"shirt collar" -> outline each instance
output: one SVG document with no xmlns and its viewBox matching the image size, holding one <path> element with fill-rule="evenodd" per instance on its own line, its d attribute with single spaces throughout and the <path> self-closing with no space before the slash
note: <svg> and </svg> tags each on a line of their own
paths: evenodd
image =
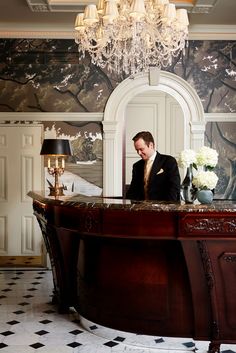
<svg viewBox="0 0 236 353">
<path fill-rule="evenodd" d="M 155 160 L 157 152 L 155 151 L 151 157 L 148 159 L 151 160 L 153 162 Z"/>
</svg>

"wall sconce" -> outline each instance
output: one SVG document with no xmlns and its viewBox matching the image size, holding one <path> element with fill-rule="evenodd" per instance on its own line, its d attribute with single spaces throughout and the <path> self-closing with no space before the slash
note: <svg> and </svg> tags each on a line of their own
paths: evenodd
<svg viewBox="0 0 236 353">
<path fill-rule="evenodd" d="M 48 173 L 54 176 L 55 179 L 54 186 L 49 186 L 50 191 L 49 196 L 64 196 L 63 190 L 63 186 L 59 186 L 59 177 L 64 173 L 65 165 L 65 156 L 72 155 L 71 147 L 69 140 L 61 139 L 44 139 L 41 150 L 40 155 L 44 155 L 48 157 L 47 162 Z"/>
</svg>

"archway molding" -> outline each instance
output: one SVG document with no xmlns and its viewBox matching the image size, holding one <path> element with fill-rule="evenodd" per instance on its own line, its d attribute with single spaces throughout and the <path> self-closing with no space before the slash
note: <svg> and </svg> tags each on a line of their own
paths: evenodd
<svg viewBox="0 0 236 353">
<path fill-rule="evenodd" d="M 107 102 L 104 113 L 103 126 L 103 141 L 103 196 L 122 196 L 122 186 L 123 144 L 124 136 L 126 107 L 130 100 L 139 94 L 150 91 L 162 91 L 172 96 L 179 104 L 183 112 L 184 120 L 184 148 L 191 148 L 196 150 L 204 144 L 205 123 L 203 106 L 199 97 L 194 89 L 184 80 L 178 76 L 169 72 L 161 71 L 158 85 L 154 86 L 149 84 L 149 74 L 145 73 L 139 74 L 132 78 L 128 78 L 119 84 L 112 93 Z"/>
</svg>

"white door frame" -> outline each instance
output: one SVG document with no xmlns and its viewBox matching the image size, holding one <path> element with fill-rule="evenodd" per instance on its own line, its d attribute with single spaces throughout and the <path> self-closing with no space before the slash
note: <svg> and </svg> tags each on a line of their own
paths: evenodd
<svg viewBox="0 0 236 353">
<path fill-rule="evenodd" d="M 161 71 L 160 76 L 159 84 L 155 86 L 149 84 L 149 73 L 144 73 L 138 74 L 132 78 L 128 78 L 119 84 L 112 93 L 106 105 L 104 113 L 103 128 L 104 133 L 103 140 L 103 196 L 122 196 L 123 178 L 123 173 L 122 169 L 123 161 L 123 150 L 126 106 L 132 98 L 141 93 L 155 90 L 162 91 L 169 94 L 175 98 L 183 111 L 185 131 L 184 132 L 184 148 L 188 148 L 197 149 L 204 144 L 205 120 L 203 107 L 200 99 L 195 90 L 184 80 L 178 76 L 169 72 Z"/>
</svg>

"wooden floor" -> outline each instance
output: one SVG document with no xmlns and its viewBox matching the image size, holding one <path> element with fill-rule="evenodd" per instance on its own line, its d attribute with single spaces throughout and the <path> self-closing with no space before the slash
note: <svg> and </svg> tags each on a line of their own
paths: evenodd
<svg viewBox="0 0 236 353">
<path fill-rule="evenodd" d="M 42 264 L 42 260 L 43 260 L 41 256 L 0 256 L 0 267 L 38 267 L 44 267 Z"/>
</svg>

